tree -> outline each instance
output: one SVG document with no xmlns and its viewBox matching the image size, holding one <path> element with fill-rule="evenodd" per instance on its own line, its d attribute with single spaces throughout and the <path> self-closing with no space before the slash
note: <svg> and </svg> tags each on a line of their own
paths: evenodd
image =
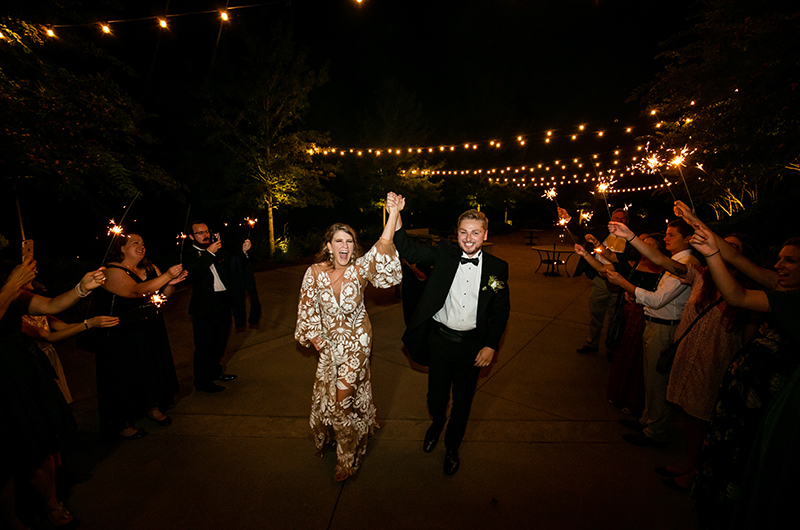
<svg viewBox="0 0 800 530">
<path fill-rule="evenodd" d="M 255 184 L 257 206 L 267 211 L 270 255 L 274 255 L 275 245 L 274 212 L 279 207 L 302 207 L 313 204 L 330 205 L 333 197 L 322 187 L 322 181 L 332 175 L 333 165 L 322 162 L 318 152 L 328 141 L 327 134 L 302 129 L 302 120 L 309 106 L 308 94 L 326 80 L 326 72 L 314 73 L 307 67 L 305 54 L 296 51 L 289 32 L 280 27 L 275 30 L 269 43 L 264 44 L 251 32 L 242 32 L 242 42 L 237 42 L 227 49 L 228 57 L 214 73 L 215 79 L 208 92 L 205 121 L 212 131 L 211 140 L 222 144 L 232 156 L 228 170 L 229 177 L 235 181 L 243 178 Z M 243 49 L 244 53 L 232 53 Z"/>
<path fill-rule="evenodd" d="M 155 140 L 140 127 L 146 116 L 142 108 L 129 98 L 111 78 L 110 68 L 124 68 L 106 54 L 84 43 L 63 38 L 46 42 L 42 40 L 42 28 L 21 19 L 5 18 L 0 23 L 4 43 L 0 50 L 0 120 L 3 124 L 0 142 L 0 167 L 2 171 L 2 189 L 76 200 L 102 211 L 108 199 L 134 195 L 145 188 L 157 190 L 179 190 L 179 186 L 167 173 L 147 161 L 144 150 Z"/>
<path fill-rule="evenodd" d="M 641 98 L 649 114 L 654 111 L 663 124 L 662 133 L 653 139 L 673 148 L 688 147 L 696 150 L 691 166 L 698 162 L 702 164 L 702 170 L 689 168 L 690 185 L 698 198 L 710 203 L 719 217 L 730 215 L 759 200 L 764 192 L 774 189 L 789 173 L 785 168 L 800 155 L 800 139 L 796 133 L 800 120 L 800 88 L 797 77 L 800 50 L 797 46 L 797 36 L 800 32 L 800 12 L 795 1 L 783 0 L 755 2 L 745 0 L 707 0 L 694 28 L 662 44 L 669 49 L 661 55 L 670 62 L 652 83 L 636 91 L 632 98 Z"/>
</svg>

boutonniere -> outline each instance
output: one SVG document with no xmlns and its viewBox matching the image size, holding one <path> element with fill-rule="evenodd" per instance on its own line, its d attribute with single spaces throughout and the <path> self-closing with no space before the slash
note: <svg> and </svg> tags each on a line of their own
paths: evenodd
<svg viewBox="0 0 800 530">
<path fill-rule="evenodd" d="M 494 275 L 490 275 L 488 280 L 487 285 L 482 288 L 483 291 L 490 289 L 495 292 L 497 292 L 502 289 L 505 288 L 505 284 Z"/>
</svg>

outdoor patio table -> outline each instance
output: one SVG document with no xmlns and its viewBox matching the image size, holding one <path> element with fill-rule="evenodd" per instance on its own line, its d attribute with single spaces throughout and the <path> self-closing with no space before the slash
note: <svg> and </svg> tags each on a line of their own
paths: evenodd
<svg viewBox="0 0 800 530">
<path fill-rule="evenodd" d="M 565 265 L 565 272 L 569 278 L 569 274 L 566 269 L 566 265 L 570 257 L 575 253 L 573 247 L 562 245 L 552 244 L 554 245 L 548 245 L 532 246 L 531 248 L 538 253 L 540 261 L 539 265 L 534 272 L 538 272 L 542 265 L 546 264 L 545 276 L 560 276 L 559 265 Z M 563 255 L 567 255 L 565 259 L 561 259 Z"/>
</svg>

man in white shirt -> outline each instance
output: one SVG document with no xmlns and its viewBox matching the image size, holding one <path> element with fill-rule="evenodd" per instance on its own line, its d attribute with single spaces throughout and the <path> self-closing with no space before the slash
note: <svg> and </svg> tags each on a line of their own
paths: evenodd
<svg viewBox="0 0 800 530">
<path fill-rule="evenodd" d="M 212 394 L 226 389 L 222 386 L 214 381 L 230 382 L 236 379 L 236 375 L 223 373 L 220 362 L 224 354 L 231 325 L 230 256 L 228 252 L 222 249 L 222 242 L 218 235 L 211 236 L 207 224 L 198 221 L 191 224 L 191 232 L 189 236 L 193 246 L 184 254 L 183 263 L 193 287 L 188 313 L 192 316 L 194 343 L 195 347 L 193 363 L 194 373 L 194 389 Z M 251 245 L 249 240 L 245 240 L 241 251 L 246 255 Z"/>
<path fill-rule="evenodd" d="M 655 291 L 651 292 L 634 286 L 617 273 L 609 272 L 608 279 L 611 283 L 619 285 L 636 296 L 636 302 L 645 305 L 644 356 L 645 408 L 639 420 L 620 420 L 621 424 L 638 432 L 626 434 L 622 437 L 629 443 L 642 446 L 662 446 L 667 438 L 667 427 L 671 408 L 665 398 L 670 375 L 658 374 L 656 367 L 661 352 L 673 342 L 676 329 L 681 319 L 684 307 L 691 293 L 690 286 L 682 283 L 678 277 L 668 272 L 664 273 Z M 667 249 L 671 254 L 673 260 L 686 264 L 698 264 L 697 260 L 692 256 L 690 240 L 694 230 L 682 218 L 669 223 L 664 240 Z"/>
<path fill-rule="evenodd" d="M 403 338 L 413 361 L 429 366 L 428 405 L 432 420 L 423 442 L 423 451 L 428 453 L 433 450 L 446 423 L 444 473 L 453 475 L 460 467 L 458 450 L 464 435 L 480 370 L 490 364 L 499 346 L 510 312 L 508 288 L 508 263 L 481 250 L 488 236 L 488 219 L 480 212 L 470 209 L 458 219 L 457 244 L 445 239 L 435 247 L 415 243 L 407 236 L 400 220 L 393 240 L 401 257 L 412 263 L 433 266 L 420 301 L 409 320 Z M 449 423 L 446 417 L 452 389 L 452 405 Z"/>
</svg>

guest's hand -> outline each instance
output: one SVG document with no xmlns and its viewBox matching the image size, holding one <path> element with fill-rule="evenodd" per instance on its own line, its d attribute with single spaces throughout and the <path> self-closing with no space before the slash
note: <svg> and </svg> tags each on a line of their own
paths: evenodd
<svg viewBox="0 0 800 530">
<path fill-rule="evenodd" d="M 89 328 L 104 328 L 113 327 L 119 324 L 119 318 L 111 316 L 98 316 L 85 320 Z"/>
<path fill-rule="evenodd" d="M 700 221 L 688 206 L 680 200 L 676 200 L 674 204 L 674 211 L 675 215 L 681 217 L 688 223 L 693 226 L 699 223 L 702 224 L 702 221 Z"/>
<path fill-rule="evenodd" d="M 33 254 L 27 254 L 23 259 L 22 263 L 14 268 L 8 277 L 3 287 L 4 290 L 9 290 L 13 292 L 16 292 L 26 285 L 33 281 L 37 273 L 36 266 L 36 262 L 33 258 Z"/>
<path fill-rule="evenodd" d="M 584 236 L 584 240 L 585 239 L 595 247 L 600 247 L 601 243 L 595 236 L 589 233 L 588 233 Z"/>
<path fill-rule="evenodd" d="M 167 285 L 173 285 L 173 286 L 185 280 L 188 275 L 188 271 L 184 270 L 183 270 L 179 275 L 168 282 Z"/>
<path fill-rule="evenodd" d="M 214 254 L 222 248 L 222 244 L 221 240 L 217 240 L 209 245 L 207 248 L 208 251 Z"/>
<path fill-rule="evenodd" d="M 585 257 L 589 255 L 589 254 L 583 246 L 579 244 L 574 244 L 574 249 L 576 253 L 580 256 L 585 258 Z"/>
<path fill-rule="evenodd" d="M 608 224 L 608 228 L 610 233 L 618 237 L 624 238 L 628 241 L 632 239 L 635 235 L 632 230 L 622 223 L 611 221 Z"/>
<path fill-rule="evenodd" d="M 718 252 L 719 252 L 719 247 L 713 233 L 706 226 L 698 226 L 690 240 L 690 244 L 702 254 L 707 257 Z"/>
<path fill-rule="evenodd" d="M 90 272 L 85 275 L 82 279 L 80 283 L 83 290 L 88 292 L 104 284 L 106 280 L 105 271 L 105 267 L 101 267 L 95 271 Z"/>
<path fill-rule="evenodd" d="M 621 285 L 624 279 L 619 273 L 615 271 L 607 270 L 606 273 L 606 277 L 609 282 L 615 285 Z"/>
<path fill-rule="evenodd" d="M 474 366 L 479 367 L 483 367 L 488 366 L 491 362 L 495 354 L 495 350 L 489 347 L 483 347 L 479 352 L 475 360 Z"/>
<path fill-rule="evenodd" d="M 624 296 L 626 301 L 631 302 L 635 302 L 635 298 L 630 292 L 626 291 L 625 290 Z"/>
<path fill-rule="evenodd" d="M 166 273 L 169 277 L 173 279 L 178 277 L 183 271 L 183 268 L 181 264 L 176 264 L 167 269 Z"/>
<path fill-rule="evenodd" d="M 405 198 L 401 195 L 397 195 L 396 197 L 397 201 L 397 205 L 398 211 L 399 212 L 403 210 L 405 205 Z"/>
<path fill-rule="evenodd" d="M 242 246 L 242 250 L 245 254 L 251 249 L 252 245 L 251 241 L 249 239 L 245 239 Z"/>
<path fill-rule="evenodd" d="M 571 217 L 566 209 L 559 207 L 557 207 L 557 212 L 560 219 L 567 219 L 568 222 L 571 218 Z"/>
</svg>

